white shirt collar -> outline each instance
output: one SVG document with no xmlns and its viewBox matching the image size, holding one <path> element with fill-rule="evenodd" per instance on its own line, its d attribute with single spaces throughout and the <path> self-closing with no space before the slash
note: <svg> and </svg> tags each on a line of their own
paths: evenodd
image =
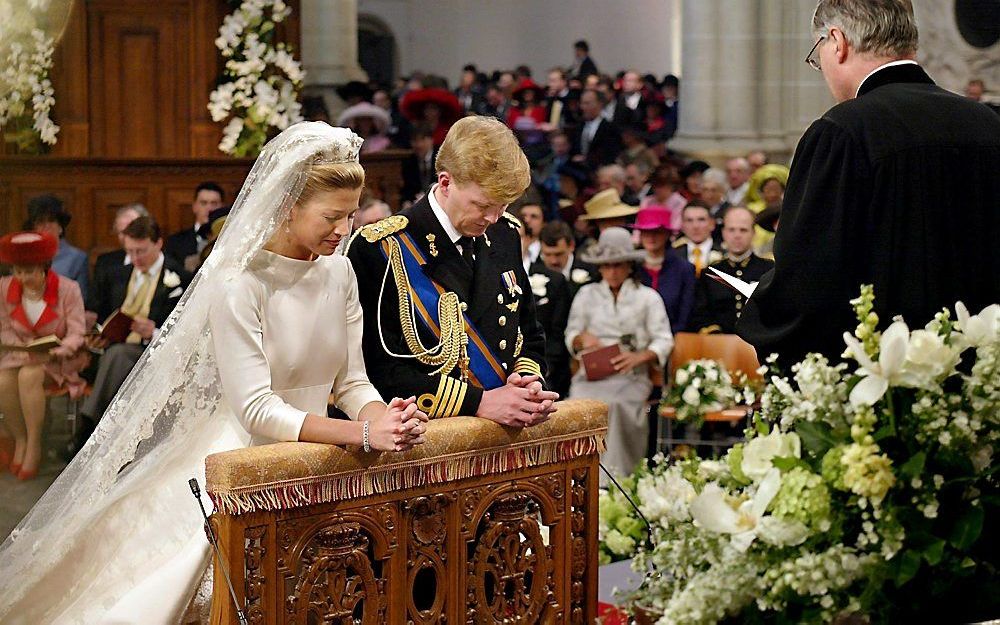
<svg viewBox="0 0 1000 625">
<path fill-rule="evenodd" d="M 150 277 L 155 277 L 160 273 L 164 263 L 164 255 L 161 251 L 158 258 L 148 270 L 147 272 Z M 138 268 L 133 267 L 133 274 L 135 274 L 136 284 L 142 284 L 146 278 L 144 274 L 140 272 L 141 273 L 136 274 L 136 269 Z"/>
<path fill-rule="evenodd" d="M 883 69 L 895 66 L 910 64 L 917 65 L 916 61 L 908 59 L 903 60 L 899 60 L 886 63 L 874 69 L 859 83 L 858 89 L 856 92 L 855 97 L 857 97 L 861 88 L 870 77 Z"/>
<path fill-rule="evenodd" d="M 428 193 L 428 198 L 432 211 L 439 221 L 452 243 L 457 243 L 462 236 L 460 232 L 455 228 L 447 214 L 438 202 L 435 195 L 435 191 L 438 185 L 434 183 Z"/>
<path fill-rule="evenodd" d="M 562 271 L 565 278 L 570 279 L 573 265 L 574 261 L 574 253 L 570 252 L 565 265 Z"/>
<path fill-rule="evenodd" d="M 697 244 L 690 240 L 687 241 L 687 246 L 690 255 L 690 251 L 696 247 L 701 249 L 704 257 L 704 260 L 707 261 L 710 252 L 713 244 L 713 241 L 711 237 L 706 239 L 706 240 L 699 244 Z"/>
</svg>

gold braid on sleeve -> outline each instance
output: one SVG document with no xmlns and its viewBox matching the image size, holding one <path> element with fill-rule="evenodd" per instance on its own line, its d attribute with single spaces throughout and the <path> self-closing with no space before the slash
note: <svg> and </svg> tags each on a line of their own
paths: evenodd
<svg viewBox="0 0 1000 625">
<path fill-rule="evenodd" d="M 463 382 L 466 376 L 468 362 L 467 349 L 468 337 L 465 331 L 465 325 L 463 314 L 467 307 L 454 292 L 445 292 L 440 296 L 438 304 L 438 317 L 441 329 L 439 343 L 429 348 L 425 347 L 419 336 L 414 317 L 414 305 L 410 294 L 411 289 L 399 242 L 395 237 L 389 237 L 386 241 L 389 246 L 389 261 L 397 287 L 399 302 L 399 313 L 402 332 L 408 348 L 415 358 L 422 364 L 437 367 L 431 375 L 448 375 L 458 363 L 462 363 Z"/>
</svg>

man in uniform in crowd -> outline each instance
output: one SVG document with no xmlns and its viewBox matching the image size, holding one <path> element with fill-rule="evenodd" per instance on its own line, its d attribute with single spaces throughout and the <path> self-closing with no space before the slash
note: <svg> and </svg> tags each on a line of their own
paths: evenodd
<svg viewBox="0 0 1000 625">
<path fill-rule="evenodd" d="M 505 212 L 507 205 L 521 196 L 530 183 L 529 165 L 512 132 L 502 123 L 490 117 L 466 117 L 453 124 L 436 158 L 437 181 L 422 199 L 398 214 L 358 230 L 350 244 L 348 254 L 356 272 L 361 305 L 366 312 L 363 344 L 369 378 L 384 396 L 414 395 L 420 408 L 433 418 L 463 415 L 483 417 L 508 426 L 533 426 L 548 419 L 558 394 L 542 389 L 545 337 L 535 317 L 535 303 L 523 263 L 518 219 Z"/>
</svg>

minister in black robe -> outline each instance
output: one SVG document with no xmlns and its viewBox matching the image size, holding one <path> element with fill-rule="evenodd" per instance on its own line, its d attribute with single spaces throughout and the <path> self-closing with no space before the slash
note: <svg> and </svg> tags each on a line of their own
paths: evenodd
<svg viewBox="0 0 1000 625">
<path fill-rule="evenodd" d="M 763 277 L 738 324 L 738 334 L 755 346 L 761 360 L 774 351 L 786 367 L 812 351 L 836 359 L 844 350 L 843 332 L 857 326 L 849 300 L 858 296 L 860 284 L 874 284 L 875 308 L 883 326 L 901 314 L 911 327 L 921 327 L 943 308 L 962 300 L 972 313 L 1000 300 L 1000 255 L 995 248 L 1000 240 L 1000 119 L 985 107 L 936 86 L 922 68 L 910 59 L 884 64 L 861 80 L 855 97 L 846 96 L 808 129 L 796 149 L 774 247 L 775 269 Z M 836 95 L 827 64 L 836 62 L 835 41 L 820 39 L 823 71 Z"/>
</svg>

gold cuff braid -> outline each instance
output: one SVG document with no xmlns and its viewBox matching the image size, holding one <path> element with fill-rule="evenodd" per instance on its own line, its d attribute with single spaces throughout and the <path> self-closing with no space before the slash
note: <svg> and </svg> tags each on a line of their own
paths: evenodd
<svg viewBox="0 0 1000 625">
<path fill-rule="evenodd" d="M 420 395 L 417 404 L 419 409 L 423 411 L 431 418 L 442 418 L 458 416 L 467 391 L 468 385 L 460 380 L 446 376 L 441 376 L 436 394 L 427 393 Z"/>
</svg>

